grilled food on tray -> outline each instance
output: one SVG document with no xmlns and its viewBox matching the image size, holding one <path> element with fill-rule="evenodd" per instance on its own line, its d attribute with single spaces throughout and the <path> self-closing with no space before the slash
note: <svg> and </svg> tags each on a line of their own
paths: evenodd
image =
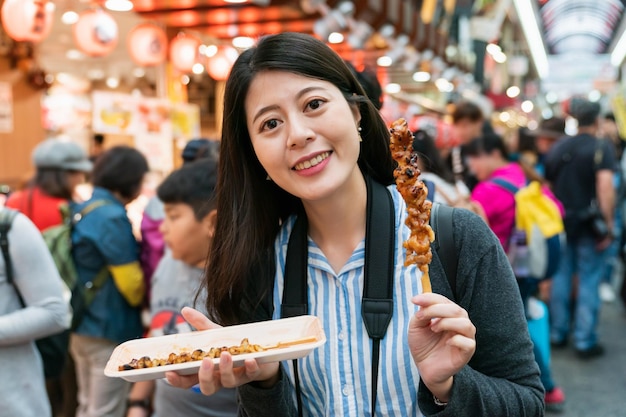
<svg viewBox="0 0 626 417">
<path fill-rule="evenodd" d="M 206 358 L 214 359 L 219 358 L 222 352 L 228 352 L 232 355 L 237 355 L 267 351 L 271 349 L 284 348 L 296 345 L 315 342 L 318 338 L 311 336 L 284 342 L 279 342 L 270 346 L 263 346 L 256 344 L 250 344 L 247 338 L 244 338 L 238 346 L 222 347 L 213 347 L 206 351 L 201 349 L 197 349 L 191 352 L 170 353 L 168 358 L 157 358 L 153 359 L 148 356 L 144 356 L 137 359 L 133 359 L 128 363 L 118 366 L 119 371 L 142 369 L 202 360 Z"/>
</svg>

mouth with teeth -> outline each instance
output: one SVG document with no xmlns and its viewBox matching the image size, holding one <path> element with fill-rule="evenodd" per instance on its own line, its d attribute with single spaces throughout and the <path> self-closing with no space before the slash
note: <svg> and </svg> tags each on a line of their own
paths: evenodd
<svg viewBox="0 0 626 417">
<path fill-rule="evenodd" d="M 314 157 L 309 160 L 301 162 L 294 166 L 294 171 L 299 171 L 311 168 L 316 166 L 323 162 L 323 161 L 329 157 L 331 152 L 327 151 L 326 151 Z"/>
</svg>

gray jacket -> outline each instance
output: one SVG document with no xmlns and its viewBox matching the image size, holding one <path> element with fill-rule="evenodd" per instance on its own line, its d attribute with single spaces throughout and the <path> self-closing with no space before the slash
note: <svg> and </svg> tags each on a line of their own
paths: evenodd
<svg viewBox="0 0 626 417">
<path fill-rule="evenodd" d="M 9 251 L 14 271 L 14 281 L 27 307 L 22 308 L 14 287 L 7 282 L 4 258 L 0 257 L 0 415 L 15 417 L 45 417 L 51 414 L 45 386 L 42 361 L 34 342 L 35 340 L 61 331 L 69 327 L 70 316 L 68 304 L 63 298 L 63 284 L 49 252 L 38 229 L 25 215 L 18 214 L 14 220 L 8 236 L 9 242 Z"/>
<path fill-rule="evenodd" d="M 417 401 L 424 416 L 476 417 L 481 416 L 539 416 L 544 414 L 543 390 L 533 352 L 517 283 L 499 241 L 488 227 L 479 217 L 468 211 L 456 209 L 453 219 L 455 244 L 458 256 L 457 287 L 457 303 L 467 310 L 470 318 L 477 329 L 476 338 L 477 349 L 472 359 L 455 377 L 450 399 L 447 407 L 439 407 L 433 402 L 433 397 L 424 384 L 420 382 Z M 281 379 L 272 389 L 262 389 L 250 384 L 239 387 L 240 410 L 239 417 L 288 417 L 297 416 L 293 386 L 281 369 Z M 437 253 L 433 251 L 430 273 L 433 291 L 449 298 L 454 298 Z"/>
</svg>

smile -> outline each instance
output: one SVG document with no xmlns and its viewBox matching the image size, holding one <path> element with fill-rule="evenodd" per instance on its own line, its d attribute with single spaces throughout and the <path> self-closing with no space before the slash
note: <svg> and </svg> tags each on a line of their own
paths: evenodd
<svg viewBox="0 0 626 417">
<path fill-rule="evenodd" d="M 304 169 L 308 169 L 315 166 L 319 164 L 327 158 L 328 158 L 330 154 L 331 153 L 327 151 L 314 157 L 309 160 L 299 163 L 293 168 L 297 171 L 303 170 Z"/>
</svg>

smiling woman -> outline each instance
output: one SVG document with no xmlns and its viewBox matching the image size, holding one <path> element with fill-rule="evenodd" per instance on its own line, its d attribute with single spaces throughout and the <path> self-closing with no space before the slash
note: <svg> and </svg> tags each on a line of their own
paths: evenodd
<svg viewBox="0 0 626 417">
<path fill-rule="evenodd" d="M 482 220 L 468 211 L 453 211 L 451 228 L 459 261 L 456 302 L 438 256 L 433 254 L 431 274 L 433 293 L 426 293 L 421 281 L 422 273 L 414 264 L 404 265 L 404 243 L 409 237 L 406 205 L 395 186 L 388 127 L 343 60 L 324 43 L 304 34 L 286 33 L 262 38 L 257 46 L 244 52 L 233 66 L 225 90 L 224 121 L 217 189 L 217 222 L 204 280 L 209 318 L 189 308 L 182 313 L 197 330 L 291 316 L 290 309 L 319 317 L 329 342 L 295 362 L 263 363 L 248 359 L 236 367 L 229 352 L 221 353 L 218 371 L 213 362 L 205 359 L 197 375 L 183 376 L 169 371 L 166 376 L 171 384 L 185 388 L 199 382 L 203 394 L 214 394 L 224 387 L 239 387 L 240 416 L 351 416 L 356 414 L 413 417 L 438 413 L 457 416 L 518 415 L 542 415 L 543 396 L 516 284 L 502 249 Z M 367 316 L 371 304 L 387 306 L 391 317 L 380 330 L 371 328 Z M 387 301 L 360 297 L 371 292 L 370 285 L 387 288 L 392 295 Z M 377 253 L 371 244 L 383 231 L 387 229 L 388 257 Z M 384 257 L 390 266 L 372 274 L 367 273 Z M 300 285 L 295 303 L 290 300 L 294 278 Z M 294 252 L 296 237 L 302 236 L 301 253 Z M 498 294 L 498 303 L 493 302 L 493 290 Z"/>
</svg>

